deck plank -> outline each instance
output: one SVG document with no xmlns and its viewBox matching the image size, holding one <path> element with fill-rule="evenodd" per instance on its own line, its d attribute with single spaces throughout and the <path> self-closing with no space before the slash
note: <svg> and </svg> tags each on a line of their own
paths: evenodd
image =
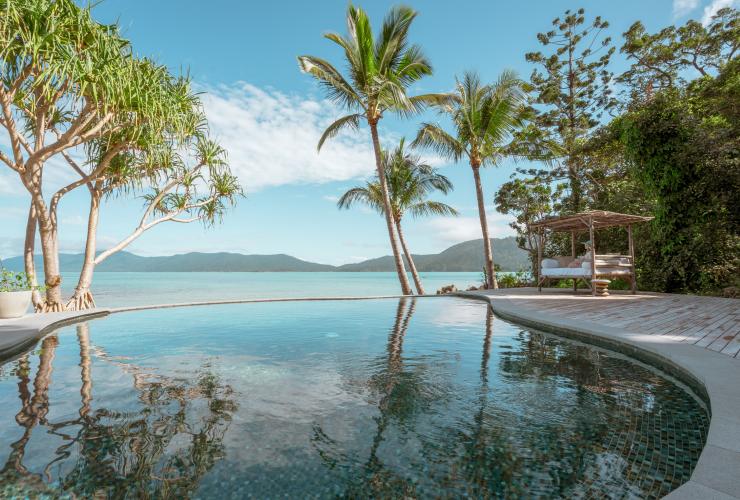
<svg viewBox="0 0 740 500">
<path fill-rule="evenodd" d="M 740 358 L 740 302 L 736 299 L 684 295 L 649 293 L 639 293 L 635 295 L 618 291 L 607 297 L 594 297 L 583 292 L 574 295 L 569 289 L 544 289 L 540 294 L 535 287 L 489 291 L 485 293 L 511 301 L 518 307 L 535 311 L 537 315 L 552 316 L 598 323 L 636 333 L 661 336 L 667 339 L 692 344 L 699 348 L 713 350 L 734 358 Z"/>
</svg>

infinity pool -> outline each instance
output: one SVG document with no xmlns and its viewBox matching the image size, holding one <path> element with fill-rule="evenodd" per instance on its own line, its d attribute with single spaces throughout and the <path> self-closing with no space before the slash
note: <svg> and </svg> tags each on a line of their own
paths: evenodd
<svg viewBox="0 0 740 500">
<path fill-rule="evenodd" d="M 522 328 L 494 317 L 484 303 L 450 298 L 266 303 L 155 310 L 120 314 L 56 331 L 27 353 L 0 367 L 0 497 L 33 495 L 130 498 L 357 497 L 485 496 L 490 497 L 660 497 L 688 479 L 705 441 L 709 419 L 706 407 L 683 387 L 658 372 L 616 354 Z"/>
</svg>

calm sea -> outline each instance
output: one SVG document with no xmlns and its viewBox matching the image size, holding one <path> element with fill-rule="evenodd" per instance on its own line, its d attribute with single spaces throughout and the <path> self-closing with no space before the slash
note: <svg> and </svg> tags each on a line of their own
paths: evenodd
<svg viewBox="0 0 740 500">
<path fill-rule="evenodd" d="M 233 300 L 259 298 L 353 296 L 392 295 L 401 293 L 397 278 L 394 272 L 243 272 L 196 272 L 192 273 L 178 272 L 100 272 L 95 274 L 92 290 L 99 307 L 114 307 L 197 301 Z M 434 293 L 442 286 L 454 284 L 461 290 L 481 283 L 481 272 L 430 272 L 420 274 L 427 293 Z M 76 273 L 62 273 L 64 294 L 68 296 L 74 288 L 77 278 Z"/>
</svg>

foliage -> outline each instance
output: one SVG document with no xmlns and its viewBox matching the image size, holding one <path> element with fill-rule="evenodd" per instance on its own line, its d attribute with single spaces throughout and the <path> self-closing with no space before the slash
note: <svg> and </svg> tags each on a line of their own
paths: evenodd
<svg viewBox="0 0 740 500">
<path fill-rule="evenodd" d="M 537 260 L 538 253 L 536 235 L 528 229 L 530 224 L 546 216 L 551 215 L 553 207 L 553 200 L 558 198 L 559 192 L 554 193 L 550 185 L 541 178 L 536 177 L 525 179 L 514 179 L 503 184 L 497 193 L 494 201 L 497 212 L 508 215 L 514 215 L 515 220 L 509 224 L 517 233 L 516 237 L 518 246 L 529 253 L 531 262 L 531 268 L 536 273 L 540 269 Z"/>
<path fill-rule="evenodd" d="M 737 59 L 727 65 L 717 78 L 705 77 L 694 81 L 686 89 L 668 89 L 658 94 L 638 109 L 622 117 L 619 123 L 626 154 L 635 177 L 656 200 L 654 221 L 648 248 L 643 250 L 642 279 L 650 288 L 672 292 L 709 291 L 732 284 L 738 279 L 740 252 L 737 211 L 740 201 L 740 171 L 737 152 L 740 147 L 740 122 L 737 104 L 740 100 L 740 77 Z"/>
<path fill-rule="evenodd" d="M 493 85 L 483 85 L 476 73 L 468 72 L 457 82 L 455 91 L 438 100 L 437 105 L 441 112 L 451 118 L 454 129 L 454 135 L 447 132 L 438 124 L 423 123 L 414 141 L 414 145 L 433 149 L 439 154 L 455 161 L 466 158 L 473 172 L 483 241 L 489 288 L 497 288 L 494 270 L 493 254 L 488 233 L 488 227 L 482 183 L 480 177 L 480 167 L 488 165 L 497 166 L 504 158 L 535 154 L 526 148 L 520 146 L 516 132 L 523 128 L 527 115 L 523 85 L 513 72 L 505 71 Z"/>
<path fill-rule="evenodd" d="M 327 128 L 318 143 L 319 150 L 326 140 L 335 136 L 344 128 L 358 128 L 361 116 L 375 123 L 388 111 L 408 115 L 416 112 L 434 96 L 408 96 L 406 91 L 413 83 L 432 73 L 431 65 L 418 45 L 408 44 L 408 31 L 417 13 L 408 7 L 395 7 L 386 15 L 380 32 L 374 37 L 368 15 L 363 9 L 350 5 L 347 12 L 347 37 L 336 33 L 329 33 L 323 36 L 343 49 L 348 66 L 349 78 L 345 78 L 332 64 L 321 58 L 305 55 L 298 58 L 301 70 L 316 78 L 326 93 L 327 97 L 352 113 L 337 120 Z"/>
<path fill-rule="evenodd" d="M 2 268 L 0 270 L 0 293 L 4 292 L 30 291 L 39 288 L 34 286 L 32 276 L 27 275 L 25 272 L 17 272 Z"/>
<path fill-rule="evenodd" d="M 419 157 L 408 152 L 405 148 L 405 142 L 403 139 L 392 152 L 384 151 L 382 156 L 385 175 L 389 190 L 394 222 L 399 223 L 405 214 L 410 213 L 413 217 L 457 215 L 457 211 L 449 205 L 426 199 L 429 193 L 436 191 L 446 194 L 452 190 L 452 184 L 446 176 L 438 173 L 436 169 L 422 162 Z M 356 203 L 363 203 L 379 213 L 383 213 L 384 209 L 380 184 L 377 179 L 366 182 L 365 186 L 354 187 L 344 193 L 337 203 L 338 208 L 348 209 Z"/>
<path fill-rule="evenodd" d="M 691 75 L 713 76 L 719 73 L 728 62 L 732 61 L 740 44 L 740 21 L 738 11 L 729 7 L 718 10 L 706 27 L 694 20 L 689 20 L 683 27 L 669 26 L 653 34 L 648 33 L 640 21 L 635 22 L 624 34 L 625 41 L 621 50 L 632 63 L 631 67 L 624 73 L 618 77 L 617 81 L 627 86 L 633 105 L 648 99 L 656 92 L 666 89 L 676 88 L 687 85 Z"/>
<path fill-rule="evenodd" d="M 300 69 L 317 79 L 329 98 L 350 113 L 330 124 L 319 140 L 317 147 L 319 151 L 326 140 L 335 136 L 345 128 L 358 129 L 362 119 L 367 122 L 370 129 L 374 152 L 378 180 L 383 202 L 383 212 L 402 293 L 411 295 L 411 288 L 407 278 L 392 219 L 392 209 L 382 162 L 382 154 L 378 131 L 378 122 L 387 112 L 408 116 L 421 110 L 423 106 L 438 99 L 436 95 L 408 96 L 407 91 L 410 86 L 433 71 L 431 66 L 418 45 L 408 44 L 408 32 L 417 12 L 405 6 L 394 7 L 389 11 L 377 36 L 373 34 L 369 17 L 365 11 L 350 4 L 347 11 L 347 37 L 333 32 L 324 36 L 343 49 L 350 77 L 345 78 L 330 62 L 314 56 L 298 56 Z"/>
<path fill-rule="evenodd" d="M 564 165 L 553 170 L 551 174 L 555 179 L 567 177 L 570 190 L 566 205 L 567 211 L 578 212 L 583 208 L 582 189 L 584 162 L 581 148 L 589 133 L 600 123 L 603 113 L 608 112 L 616 105 L 611 86 L 612 74 L 607 68 L 614 50 L 610 37 L 600 36 L 609 24 L 598 16 L 584 28 L 585 20 L 584 8 L 574 12 L 566 10 L 565 15 L 552 20 L 554 30 L 536 35 L 539 41 L 544 47 L 552 47 L 553 53 L 532 52 L 526 54 L 526 60 L 537 65 L 531 74 L 530 81 L 537 110 L 534 120 L 537 129 L 556 145 L 564 158 Z"/>
<path fill-rule="evenodd" d="M 493 85 L 482 84 L 478 75 L 470 72 L 464 74 L 462 80 L 457 81 L 456 90 L 438 101 L 437 108 L 452 119 L 454 135 L 448 133 L 438 124 L 422 123 L 413 146 L 429 148 L 448 159 L 458 161 L 465 158 L 473 168 L 490 165 L 497 166 L 506 157 L 517 156 L 514 149 L 513 134 L 525 124 L 526 115 L 524 90 L 521 82 L 512 71 L 504 71 Z"/>
<path fill-rule="evenodd" d="M 530 286 L 531 285 L 531 281 L 527 272 L 523 271 L 519 271 L 515 273 L 498 273 L 498 283 L 501 288 L 514 288 Z"/>
</svg>

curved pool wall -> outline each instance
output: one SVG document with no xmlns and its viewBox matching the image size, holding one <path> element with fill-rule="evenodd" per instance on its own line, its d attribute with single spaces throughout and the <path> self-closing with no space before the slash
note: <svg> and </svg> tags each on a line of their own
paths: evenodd
<svg viewBox="0 0 740 500">
<path fill-rule="evenodd" d="M 602 323 L 569 320 L 561 317 L 536 315 L 526 309 L 517 306 L 516 302 L 483 294 L 460 292 L 458 296 L 487 302 L 496 315 L 513 322 L 565 337 L 604 347 L 642 361 L 670 374 L 688 386 L 705 401 L 710 410 L 711 418 L 706 444 L 689 482 L 672 492 L 668 497 L 674 499 L 740 499 L 740 397 L 740 362 L 736 359 L 682 342 L 673 342 L 654 335 L 616 329 Z"/>
<path fill-rule="evenodd" d="M 657 344 L 647 336 L 618 331 L 603 325 L 578 323 L 554 318 L 534 318 L 525 311 L 485 296 L 461 293 L 465 298 L 487 301 L 497 315 L 512 321 L 588 343 L 602 346 L 641 360 L 665 370 L 689 386 L 706 401 L 712 415 L 706 445 L 689 482 L 670 493 L 669 498 L 740 498 L 740 481 L 737 475 L 740 465 L 740 390 L 737 385 L 740 378 L 740 366 L 732 359 L 707 350 L 694 348 L 685 344 Z M 26 317 L 21 321 L 0 323 L 0 353 L 0 359 L 7 361 L 9 353 L 20 351 L 50 332 L 61 326 L 129 310 L 98 310 L 81 313 L 58 313 Z M 163 306 L 153 305 L 142 309 L 156 309 L 160 307 L 184 307 L 192 304 L 169 304 Z M 191 305 L 208 305 L 222 303 L 216 300 L 207 304 L 199 303 Z M 253 300 L 228 302 L 249 303 Z"/>
</svg>

